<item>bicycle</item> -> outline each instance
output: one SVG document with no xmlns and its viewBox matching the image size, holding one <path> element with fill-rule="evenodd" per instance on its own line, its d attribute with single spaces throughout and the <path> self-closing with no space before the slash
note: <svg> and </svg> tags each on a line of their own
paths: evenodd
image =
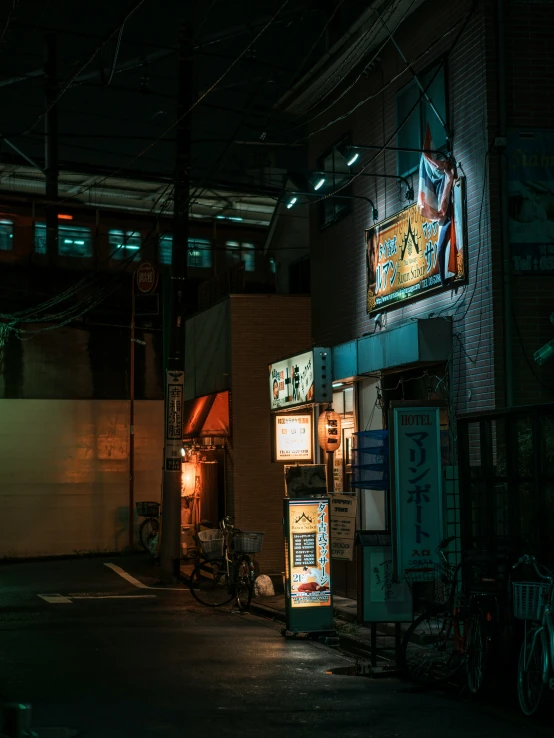
<svg viewBox="0 0 554 738">
<path fill-rule="evenodd" d="M 469 595 L 467 620 L 468 624 L 466 643 L 466 674 L 468 690 L 473 694 L 480 692 L 487 682 L 487 676 L 493 665 L 497 664 L 504 651 L 500 645 L 500 638 L 506 638 L 511 624 L 509 616 L 508 597 L 508 561 L 513 558 L 510 553 L 479 551 L 472 550 L 464 555 L 464 567 L 466 574 L 464 580 L 465 588 Z"/>
<path fill-rule="evenodd" d="M 399 654 L 400 665 L 411 680 L 425 687 L 435 686 L 453 677 L 465 663 L 465 637 L 467 632 L 465 618 L 465 611 L 458 599 L 458 573 L 462 564 L 451 565 L 445 550 L 455 537 L 443 539 L 435 551 L 441 560 L 440 564 L 434 563 L 419 569 L 406 570 L 405 577 L 418 605 L 422 607 L 422 612 L 411 624 L 404 635 Z M 416 585 L 421 586 L 425 585 L 433 591 L 419 598 Z"/>
<path fill-rule="evenodd" d="M 145 550 L 151 553 L 150 546 L 154 538 L 159 532 L 159 510 L 160 504 L 157 502 L 136 502 L 137 515 L 140 517 L 145 517 L 145 519 L 141 524 L 139 530 L 139 539 Z"/>
<path fill-rule="evenodd" d="M 235 600 L 238 609 L 242 612 L 248 610 L 253 595 L 254 585 L 254 562 L 248 554 L 261 552 L 263 543 L 264 533 L 242 531 L 231 525 L 230 518 L 227 517 L 220 522 L 219 528 L 199 532 L 196 537 L 201 559 L 200 563 L 194 568 L 189 581 L 190 590 L 195 599 L 201 604 L 212 607 L 219 607 Z"/>
<path fill-rule="evenodd" d="M 521 710 L 526 716 L 531 716 L 538 710 L 543 692 L 544 684 L 548 684 L 549 689 L 554 690 L 554 573 L 537 564 L 534 556 L 523 555 L 512 568 L 515 569 L 525 563 L 533 567 L 540 580 L 539 582 L 512 582 L 514 617 L 525 621 L 524 638 L 522 643 L 518 665 L 518 697 Z"/>
</svg>

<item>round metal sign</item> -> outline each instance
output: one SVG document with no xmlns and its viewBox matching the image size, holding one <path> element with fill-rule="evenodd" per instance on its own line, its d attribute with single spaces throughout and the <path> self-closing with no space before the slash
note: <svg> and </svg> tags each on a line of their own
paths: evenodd
<svg viewBox="0 0 554 738">
<path fill-rule="evenodd" d="M 155 289 L 157 282 L 157 273 L 154 267 L 149 263 L 142 263 L 137 270 L 136 275 L 138 289 L 143 293 L 147 293 L 151 292 Z"/>
</svg>

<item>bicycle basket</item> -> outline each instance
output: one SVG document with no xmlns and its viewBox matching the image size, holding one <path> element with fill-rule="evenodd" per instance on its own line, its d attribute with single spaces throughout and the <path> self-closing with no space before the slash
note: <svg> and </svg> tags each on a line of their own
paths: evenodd
<svg viewBox="0 0 554 738">
<path fill-rule="evenodd" d="M 542 620 L 542 616 L 545 608 L 545 598 L 548 593 L 549 583 L 529 582 L 513 582 L 513 598 L 514 616 L 516 619 L 529 620 Z"/>
<path fill-rule="evenodd" d="M 445 605 L 449 602 L 452 595 L 453 586 L 456 580 L 456 576 L 454 572 L 439 564 L 430 564 L 417 569 L 407 569 L 404 573 L 404 577 L 415 601 L 424 604 L 435 606 L 440 606 Z"/>
<path fill-rule="evenodd" d="M 223 556 L 225 539 L 220 529 L 209 529 L 198 532 L 197 537 L 203 558 L 207 560 L 214 560 Z"/>
<path fill-rule="evenodd" d="M 247 553 L 256 553 L 261 552 L 265 533 L 264 532 L 242 531 L 235 533 L 233 536 L 232 545 L 234 552 Z"/>
<path fill-rule="evenodd" d="M 145 517 L 159 517 L 159 510 L 160 504 L 157 502 L 140 501 L 142 502 L 136 502 L 136 508 L 138 516 Z"/>
</svg>

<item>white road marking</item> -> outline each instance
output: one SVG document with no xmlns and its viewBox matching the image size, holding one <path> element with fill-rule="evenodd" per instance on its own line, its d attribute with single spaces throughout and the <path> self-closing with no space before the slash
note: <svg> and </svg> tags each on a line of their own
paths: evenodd
<svg viewBox="0 0 554 738">
<path fill-rule="evenodd" d="M 68 597 L 62 595 L 56 594 L 52 594 L 48 595 L 44 594 L 37 594 L 40 598 L 51 604 L 71 604 L 72 600 Z"/>
<path fill-rule="evenodd" d="M 152 587 L 145 584 L 126 572 L 120 567 L 111 563 L 104 563 L 105 566 L 111 569 L 120 576 L 135 586 L 140 588 L 161 591 L 178 591 L 190 594 L 190 590 L 186 588 Z"/>
<path fill-rule="evenodd" d="M 88 599 L 148 599 L 152 598 L 156 599 L 158 597 L 155 595 L 81 595 L 75 596 L 71 599 L 77 600 Z"/>
<path fill-rule="evenodd" d="M 136 587 L 146 589 L 150 589 L 150 587 L 141 582 L 131 575 L 126 572 L 120 567 L 114 564 L 110 563 L 104 563 L 105 566 L 111 569 L 120 576 L 132 584 Z"/>
</svg>

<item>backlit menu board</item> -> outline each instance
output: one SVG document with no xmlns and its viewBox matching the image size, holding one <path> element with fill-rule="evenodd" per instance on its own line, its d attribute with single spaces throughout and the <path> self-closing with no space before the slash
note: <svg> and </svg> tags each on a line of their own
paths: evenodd
<svg viewBox="0 0 554 738">
<path fill-rule="evenodd" d="M 288 514 L 288 571 L 290 584 L 291 608 L 319 607 L 331 607 L 330 538 L 329 513 L 329 499 L 315 499 L 313 500 L 288 500 L 289 509 Z"/>
<path fill-rule="evenodd" d="M 275 461 L 310 461 L 312 458 L 312 416 L 308 414 L 289 414 L 283 415 L 275 415 Z"/>
</svg>

